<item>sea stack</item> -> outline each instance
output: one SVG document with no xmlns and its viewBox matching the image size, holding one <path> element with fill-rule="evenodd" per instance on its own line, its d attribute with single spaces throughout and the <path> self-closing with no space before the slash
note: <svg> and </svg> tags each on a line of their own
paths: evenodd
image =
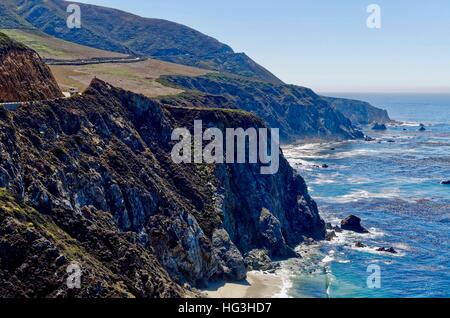
<svg viewBox="0 0 450 318">
<path fill-rule="evenodd" d="M 341 225 L 342 230 L 350 231 L 358 233 L 368 233 L 370 232 L 361 225 L 361 220 L 358 216 L 351 215 L 346 218 L 347 219 L 342 220 Z"/>
</svg>

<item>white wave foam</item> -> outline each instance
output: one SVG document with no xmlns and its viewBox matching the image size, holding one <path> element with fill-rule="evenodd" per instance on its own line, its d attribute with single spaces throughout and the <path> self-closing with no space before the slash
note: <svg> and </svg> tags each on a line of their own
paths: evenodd
<svg viewBox="0 0 450 318">
<path fill-rule="evenodd" d="M 340 203 L 346 203 L 357 202 L 361 200 L 374 199 L 393 199 L 400 198 L 400 190 L 397 188 L 389 188 L 391 189 L 386 189 L 382 192 L 371 192 L 364 190 L 356 190 L 345 195 L 333 197 L 315 197 L 315 199 L 327 202 Z"/>
<path fill-rule="evenodd" d="M 291 278 L 292 272 L 291 272 L 287 269 L 282 268 L 276 272 L 276 275 L 281 278 L 282 282 L 282 287 L 279 293 L 275 294 L 272 298 L 290 298 L 288 294 L 289 290 L 293 287 L 293 284 Z"/>
<path fill-rule="evenodd" d="M 335 259 L 333 256 L 328 255 L 326 256 L 322 259 L 321 263 L 326 264 L 328 264 L 336 260 Z"/>
</svg>

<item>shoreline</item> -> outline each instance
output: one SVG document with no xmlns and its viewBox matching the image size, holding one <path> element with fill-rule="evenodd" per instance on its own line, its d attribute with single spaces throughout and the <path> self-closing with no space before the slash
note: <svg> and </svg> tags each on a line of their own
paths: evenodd
<svg viewBox="0 0 450 318">
<path fill-rule="evenodd" d="M 226 299 L 243 298 L 269 298 L 286 297 L 285 292 L 284 280 L 279 275 L 273 274 L 267 274 L 262 272 L 252 271 L 247 274 L 247 278 L 245 281 L 230 283 L 226 282 L 222 282 L 211 284 L 207 289 L 202 291 L 206 296 L 208 298 L 222 298 Z"/>
</svg>

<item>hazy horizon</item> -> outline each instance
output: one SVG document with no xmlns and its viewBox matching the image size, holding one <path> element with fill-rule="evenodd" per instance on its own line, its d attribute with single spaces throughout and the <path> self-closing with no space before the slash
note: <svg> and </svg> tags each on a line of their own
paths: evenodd
<svg viewBox="0 0 450 318">
<path fill-rule="evenodd" d="M 281 5 L 269 0 L 228 1 L 224 3 L 199 0 L 188 2 L 177 0 L 122 1 L 116 0 L 82 0 L 81 2 L 112 7 L 150 18 L 160 18 L 184 24 L 229 45 L 236 51 L 245 53 L 287 83 L 309 87 L 319 92 L 349 93 L 450 93 L 450 39 L 447 34 L 450 29 L 450 2 L 443 0 L 428 2 L 406 0 L 392 1 L 383 0 L 373 1 L 350 0 L 343 3 L 326 0 L 317 1 L 309 0 L 287 0 Z M 365 23 L 369 15 L 366 11 L 368 4 L 377 3 L 381 9 L 381 29 L 369 29 Z"/>
</svg>

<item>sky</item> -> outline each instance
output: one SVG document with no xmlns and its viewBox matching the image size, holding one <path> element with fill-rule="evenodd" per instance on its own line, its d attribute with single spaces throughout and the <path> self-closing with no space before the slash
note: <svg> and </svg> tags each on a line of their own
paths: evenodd
<svg viewBox="0 0 450 318">
<path fill-rule="evenodd" d="M 167 19 L 192 27 L 229 45 L 237 52 L 244 52 L 287 83 L 310 87 L 319 92 L 404 92 L 427 93 L 450 93 L 450 0 L 426 0 L 347 0 L 343 1 L 329 0 L 130 0 L 77 0 L 82 2 L 117 8 L 146 17 Z M 381 29 L 367 28 L 367 7 L 371 4 L 378 4 L 381 10 Z"/>
</svg>

